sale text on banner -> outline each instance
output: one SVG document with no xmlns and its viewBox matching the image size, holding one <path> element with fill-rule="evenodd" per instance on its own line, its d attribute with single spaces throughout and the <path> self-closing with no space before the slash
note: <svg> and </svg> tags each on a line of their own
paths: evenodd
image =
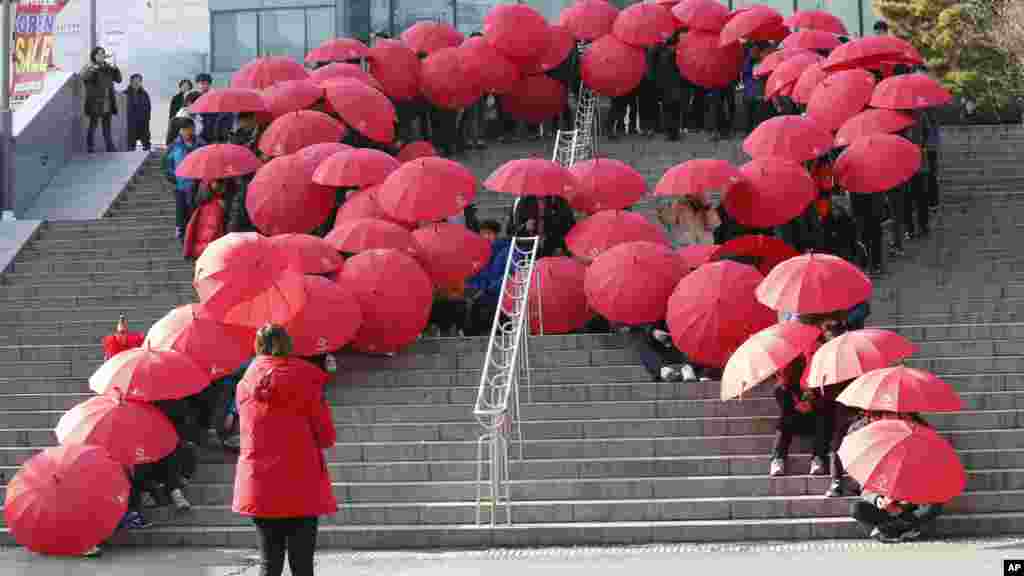
<svg viewBox="0 0 1024 576">
<path fill-rule="evenodd" d="M 59 12 L 66 6 L 69 0 L 21 0 L 17 5 L 14 27 L 14 38 L 12 88 L 12 100 L 21 101 L 42 90 L 46 74 L 53 66 L 54 40 L 55 26 Z"/>
</svg>

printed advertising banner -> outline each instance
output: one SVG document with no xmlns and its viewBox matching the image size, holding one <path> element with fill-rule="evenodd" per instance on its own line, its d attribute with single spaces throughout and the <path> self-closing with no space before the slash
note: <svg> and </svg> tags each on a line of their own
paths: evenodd
<svg viewBox="0 0 1024 576">
<path fill-rule="evenodd" d="M 69 0 L 22 0 L 17 4 L 14 26 L 14 38 L 12 88 L 12 103 L 20 102 L 43 89 L 46 73 L 54 67 L 54 46 L 57 17 Z"/>
</svg>

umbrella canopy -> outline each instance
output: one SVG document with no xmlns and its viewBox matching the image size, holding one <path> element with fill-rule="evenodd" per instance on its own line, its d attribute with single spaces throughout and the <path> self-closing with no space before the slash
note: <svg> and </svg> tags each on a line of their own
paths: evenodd
<svg viewBox="0 0 1024 576">
<path fill-rule="evenodd" d="M 577 185 L 573 194 L 568 199 L 570 206 L 577 210 L 587 213 L 592 213 L 604 210 L 619 210 L 627 208 L 640 200 L 647 192 L 646 179 L 635 169 L 622 161 L 605 158 L 596 158 L 575 163 L 569 170 L 576 179 Z"/>
<path fill-rule="evenodd" d="M 116 461 L 102 447 L 85 445 L 70 445 L 48 448 L 26 461 L 7 485 L 4 507 L 6 525 L 17 542 L 33 552 L 42 554 L 78 556 L 111 537 L 128 508 L 130 484 L 122 465 Z"/>
<path fill-rule="evenodd" d="M 714 261 L 723 259 L 732 256 L 752 258 L 756 261 L 756 266 L 763 275 L 769 274 L 774 267 L 785 261 L 800 255 L 800 253 L 780 239 L 762 235 L 745 235 L 728 241 L 716 249 L 710 260 Z"/>
<path fill-rule="evenodd" d="M 363 188 L 383 183 L 387 176 L 399 168 L 401 164 L 398 160 L 389 154 L 375 149 L 363 148 L 346 150 L 333 155 L 320 164 L 314 173 L 312 178 L 315 183 L 326 186 L 337 187 Z"/>
<path fill-rule="evenodd" d="M 744 177 L 738 169 L 727 161 L 715 159 L 694 159 L 676 165 L 666 171 L 655 187 L 654 196 L 689 196 L 700 199 L 704 204 L 709 205 L 711 201 L 711 191 L 725 191 L 733 184 L 741 181 Z"/>
<path fill-rule="evenodd" d="M 788 94 L 792 89 L 802 73 L 811 66 L 819 63 L 823 60 L 821 56 L 811 51 L 807 51 L 794 54 L 780 63 L 769 76 L 765 86 L 765 99 L 771 99 L 781 94 Z"/>
<path fill-rule="evenodd" d="M 567 257 L 546 257 L 537 260 L 533 273 L 528 304 L 529 310 L 530 330 L 532 334 L 569 334 L 579 331 L 593 316 L 593 312 L 588 308 L 584 287 L 586 268 L 580 261 Z"/>
<path fill-rule="evenodd" d="M 836 145 L 842 147 L 848 146 L 861 137 L 883 134 L 896 134 L 912 126 L 915 121 L 911 115 L 897 111 L 881 109 L 868 109 L 851 118 L 844 123 L 837 133 L 835 141 Z"/>
<path fill-rule="evenodd" d="M 964 403 L 952 386 L 928 372 L 903 366 L 873 370 L 855 379 L 838 397 L 837 401 L 845 405 L 866 410 L 906 413 L 929 412 L 954 412 L 962 409 Z"/>
<path fill-rule="evenodd" d="M 667 303 L 676 285 L 687 271 L 682 261 L 668 246 L 649 242 L 630 242 L 615 246 L 602 253 L 587 267 L 584 285 L 588 306 L 612 322 L 634 325 L 654 323 L 665 317 Z"/>
<path fill-rule="evenodd" d="M 305 57 L 305 61 L 310 63 L 321 62 L 341 62 L 361 59 L 368 56 L 369 50 L 367 46 L 359 40 L 351 38 L 334 38 L 324 42 L 309 52 Z"/>
<path fill-rule="evenodd" d="M 781 44 L 783 48 L 810 50 L 816 51 L 829 52 L 842 44 L 838 37 L 832 33 L 819 30 L 805 29 L 793 33 L 786 37 Z"/>
<path fill-rule="evenodd" d="M 316 168 L 315 164 L 305 161 L 298 153 L 273 159 L 260 169 L 249 184 L 245 199 L 246 209 L 253 224 L 264 234 L 271 235 L 294 233 L 308 233 L 327 220 L 335 207 L 336 194 L 333 188 L 314 183 L 313 178 Z"/>
<path fill-rule="evenodd" d="M 570 56 L 577 46 L 577 41 L 572 32 L 563 26 L 555 25 L 549 28 L 550 40 L 548 48 L 540 58 L 539 63 L 540 71 L 545 72 L 554 70 L 563 64 Z"/>
<path fill-rule="evenodd" d="M 715 89 L 723 88 L 739 78 L 744 59 L 743 47 L 737 43 L 720 47 L 718 33 L 693 31 L 681 37 L 677 45 L 676 64 L 683 77 L 704 88 Z"/>
<path fill-rule="evenodd" d="M 367 352 L 393 352 L 413 342 L 427 326 L 432 305 L 433 287 L 427 274 L 411 256 L 394 250 L 368 250 L 349 259 L 340 276 L 339 280 L 352 290 L 363 314 L 363 320 L 352 346 L 357 350 Z"/>
<path fill-rule="evenodd" d="M 173 350 L 158 350 L 147 347 L 127 350 L 104 362 L 89 379 L 90 389 L 100 394 L 111 394 L 125 399 L 147 402 L 181 399 L 196 394 L 206 388 L 210 383 L 209 373 L 184 354 Z"/>
<path fill-rule="evenodd" d="M 642 49 L 634 47 L 619 40 L 615 36 L 609 35 L 600 38 L 589 45 L 583 53 L 580 60 L 580 73 L 583 81 L 591 90 L 608 97 L 617 97 L 630 93 L 639 85 L 645 74 L 647 67 L 646 54 Z"/>
<path fill-rule="evenodd" d="M 243 88 L 225 88 L 221 89 L 212 89 L 201 96 L 189 107 L 191 113 L 240 113 L 249 112 L 256 113 L 267 112 L 268 108 L 259 90 Z"/>
<path fill-rule="evenodd" d="M 816 327 L 793 321 L 776 324 L 753 335 L 742 344 L 731 356 L 725 366 L 721 381 L 721 400 L 727 400 L 741 397 L 748 391 L 756 387 L 787 366 L 798 357 L 811 351 L 822 331 Z"/>
<path fill-rule="evenodd" d="M 615 20 L 619 13 L 619 9 L 605 0 L 577 0 L 574 4 L 562 10 L 559 19 L 559 24 L 569 29 L 578 41 L 592 41 L 611 33 Z"/>
<path fill-rule="evenodd" d="M 202 317 L 199 303 L 177 307 L 155 323 L 148 331 L 144 345 L 156 350 L 174 350 L 189 357 L 194 363 L 205 370 L 210 380 L 217 380 L 233 373 L 252 355 L 255 338 L 255 329 L 228 325 Z"/>
<path fill-rule="evenodd" d="M 810 100 L 812 93 L 818 85 L 828 77 L 828 73 L 824 72 L 822 68 L 822 61 L 804 69 L 800 76 L 790 91 L 790 97 L 795 103 L 806 105 Z"/>
<path fill-rule="evenodd" d="M 294 318 L 284 326 L 293 343 L 293 354 L 304 357 L 321 355 L 341 349 L 353 339 L 363 320 L 360 307 L 354 295 L 346 286 L 318 276 L 304 276 L 303 281 L 307 304 Z"/>
<path fill-rule="evenodd" d="M 337 251 L 345 253 L 358 253 L 374 249 L 392 249 L 411 254 L 416 252 L 416 244 L 410 232 L 401 226 L 383 220 L 369 219 L 358 219 L 337 221 L 333 230 L 324 239 Z"/>
<path fill-rule="evenodd" d="M 759 124 L 743 142 L 743 150 L 754 159 L 776 157 L 800 163 L 815 159 L 828 153 L 834 146 L 832 134 L 812 119 L 803 116 L 791 115 L 785 115 L 772 118 Z"/>
<path fill-rule="evenodd" d="M 523 4 L 498 4 L 490 9 L 484 19 L 483 33 L 485 40 L 503 54 L 517 61 L 526 62 L 537 61 L 548 49 L 551 38 L 549 27 L 543 15 L 529 5 Z"/>
<path fill-rule="evenodd" d="M 175 173 L 179 177 L 210 181 L 240 176 L 256 172 L 264 164 L 247 147 L 233 144 L 212 144 L 200 148 L 187 155 L 182 163 L 176 168 Z"/>
<path fill-rule="evenodd" d="M 310 77 L 303 65 L 289 57 L 277 56 L 269 56 L 254 59 L 248 62 L 232 75 L 230 87 L 247 89 L 262 90 L 279 83 L 291 80 L 302 80 Z"/>
<path fill-rule="evenodd" d="M 436 150 L 430 142 L 421 140 L 407 143 L 401 149 L 396 156 L 400 163 L 405 163 L 421 158 L 432 157 L 437 157 L 438 155 Z"/>
<path fill-rule="evenodd" d="M 287 114 L 310 108 L 324 97 L 324 91 L 317 83 L 309 79 L 302 80 L 292 80 L 279 83 L 264 90 L 263 95 L 267 110 L 273 118 L 278 118 Z"/>
<path fill-rule="evenodd" d="M 477 182 L 472 173 L 460 164 L 443 158 L 429 157 L 418 159 L 405 163 L 387 177 L 376 193 L 377 202 L 389 217 L 404 222 L 435 221 L 447 218 L 459 213 L 476 198 Z"/>
<path fill-rule="evenodd" d="M 330 157 L 340 152 L 353 149 L 351 145 L 335 142 L 321 143 L 308 146 L 299 150 L 295 155 L 298 156 L 314 170 Z"/>
<path fill-rule="evenodd" d="M 815 182 L 801 165 L 786 159 L 774 157 L 756 158 L 740 168 L 743 180 L 730 185 L 724 197 L 723 204 L 728 213 L 740 223 L 753 228 L 768 228 L 784 224 L 802 214 L 809 204 L 817 198 L 818 192 Z"/>
<path fill-rule="evenodd" d="M 819 31 L 835 35 L 848 36 L 849 34 L 842 20 L 838 17 L 824 10 L 806 10 L 802 11 L 798 11 L 785 20 L 785 24 L 791 28 L 798 29 L 802 31 Z"/>
<path fill-rule="evenodd" d="M 673 35 L 676 29 L 676 21 L 668 8 L 654 3 L 636 3 L 625 8 L 618 15 L 613 25 L 612 34 L 621 41 L 635 47 L 646 48 L 662 43 Z"/>
<path fill-rule="evenodd" d="M 692 244 L 676 250 L 677 255 L 682 259 L 686 268 L 691 271 L 696 269 L 709 262 L 721 246 L 713 244 Z"/>
<path fill-rule="evenodd" d="M 447 223 L 435 223 L 415 230 L 412 234 L 415 245 L 415 255 L 436 286 L 445 287 L 456 285 L 477 274 L 488 264 L 491 256 L 491 244 L 481 236 L 469 230 L 463 225 Z"/>
<path fill-rule="evenodd" d="M 61 445 L 83 444 L 103 447 L 114 460 L 127 467 L 156 462 L 171 454 L 177 448 L 178 438 L 174 425 L 160 410 L 150 404 L 118 398 L 112 395 L 100 395 L 91 398 L 73 407 L 60 418 L 55 429 L 56 436 Z"/>
<path fill-rule="evenodd" d="M 730 18 L 730 13 L 726 6 L 715 0 L 683 0 L 672 8 L 672 14 L 685 28 L 698 31 L 720 33 Z"/>
<path fill-rule="evenodd" d="M 476 70 L 463 56 L 464 50 L 456 48 L 445 48 L 434 53 L 421 62 L 420 86 L 423 96 L 432 104 L 442 109 L 457 110 L 465 108 L 473 104 L 482 96 L 484 91 L 481 80 L 476 74 Z M 451 81 L 458 77 L 458 82 Z"/>
<path fill-rule="evenodd" d="M 369 51 L 368 60 L 368 70 L 381 84 L 383 93 L 396 102 L 404 102 L 416 99 L 420 94 L 420 84 L 421 62 L 414 51 L 401 42 L 394 40 L 382 40 L 377 41 Z"/>
<path fill-rule="evenodd" d="M 943 106 L 952 101 L 952 94 L 935 79 L 925 73 L 916 73 L 892 76 L 879 83 L 870 98 L 870 105 L 877 108 L 897 110 L 911 110 L 931 108 Z"/>
<path fill-rule="evenodd" d="M 349 78 L 329 81 L 324 85 L 327 101 L 347 125 L 375 142 L 388 143 L 394 140 L 395 133 L 396 111 L 390 100 L 381 92 L 361 82 Z"/>
<path fill-rule="evenodd" d="M 900 136 L 887 134 L 877 134 L 859 138 L 853 141 L 835 162 L 834 172 L 837 180 L 842 187 L 852 192 L 864 193 L 883 192 L 899 186 L 908 181 L 920 170 L 922 159 L 921 151 L 918 146 Z M 879 166 L 885 166 L 885 170 L 880 170 Z"/>
<path fill-rule="evenodd" d="M 590 260 L 595 259 L 608 250 L 621 244 L 640 242 L 669 246 L 670 242 L 663 228 L 650 222 L 643 215 L 633 212 L 614 210 L 607 210 L 596 213 L 577 223 L 566 236 L 565 241 L 569 250 L 578 257 Z"/>
<path fill-rule="evenodd" d="M 464 66 L 468 67 L 471 71 L 470 75 L 480 79 L 480 88 L 485 92 L 497 94 L 503 94 L 511 91 L 522 79 L 522 74 L 514 61 L 510 59 L 492 45 L 483 37 L 469 37 L 460 47 Z"/>
<path fill-rule="evenodd" d="M 823 80 L 813 91 L 807 106 L 807 115 L 824 128 L 834 132 L 840 128 L 845 122 L 862 111 L 867 105 L 875 86 L 874 76 L 866 70 L 856 69 L 834 73 Z"/>
<path fill-rule="evenodd" d="M 409 229 L 414 227 L 413 222 L 397 220 L 388 215 L 381 207 L 377 200 L 380 185 L 353 192 L 336 212 L 335 225 L 341 221 L 364 218 L 369 218 L 385 220 Z"/>
<path fill-rule="evenodd" d="M 726 46 L 732 44 L 738 44 L 747 39 L 761 39 L 761 35 L 767 32 L 775 31 L 783 26 L 784 20 L 781 14 L 773 8 L 762 5 L 756 5 L 739 12 L 735 13 L 722 29 L 719 41 L 721 46 Z"/>
<path fill-rule="evenodd" d="M 876 67 L 884 63 L 893 62 L 899 62 L 913 64 L 920 64 L 924 62 L 920 54 L 909 42 L 891 35 L 871 36 L 853 40 L 836 48 L 829 56 L 823 65 L 823 69 L 829 72 L 859 68 L 867 68 Z"/>
<path fill-rule="evenodd" d="M 359 66 L 354 64 L 338 62 L 335 62 L 322 67 L 315 70 L 310 73 L 310 80 L 321 86 L 335 80 L 341 80 L 345 79 L 358 81 L 380 91 L 384 91 L 384 86 L 379 80 Z"/>
<path fill-rule="evenodd" d="M 513 118 L 522 120 L 532 123 L 540 123 L 552 119 L 568 108 L 568 91 L 564 84 L 544 74 L 536 74 L 528 77 L 517 83 L 513 89 L 501 97 L 502 112 Z"/>
<path fill-rule="evenodd" d="M 465 40 L 465 36 L 448 23 L 423 20 L 417 22 L 401 33 L 400 40 L 415 53 L 429 55 L 444 49 L 457 47 Z M 374 55 L 371 49 L 370 58 Z"/>
<path fill-rule="evenodd" d="M 286 261 L 288 268 L 303 274 L 326 274 L 337 271 L 343 266 L 344 260 L 333 247 L 322 238 L 306 234 L 285 234 L 270 237 L 270 244 L 278 251 L 278 256 Z"/>
<path fill-rule="evenodd" d="M 578 185 L 574 176 L 568 169 L 555 162 L 539 158 L 529 158 L 509 161 L 499 167 L 485 180 L 484 185 L 487 189 L 518 196 L 535 196 L 544 197 L 549 196 L 570 197 L 576 192 Z"/>
<path fill-rule="evenodd" d="M 277 157 L 292 154 L 308 146 L 320 143 L 339 142 L 347 131 L 344 125 L 325 113 L 308 110 L 301 110 L 276 118 L 262 134 L 259 141 L 259 150 L 268 156 Z"/>
<path fill-rule="evenodd" d="M 862 486 L 862 490 L 886 495 L 891 499 L 919 504 L 944 503 L 963 492 L 966 485 L 966 473 L 953 447 L 930 427 L 896 420 L 882 420 L 868 425 L 845 438 L 839 450 L 839 456 L 847 472 Z"/>
<path fill-rule="evenodd" d="M 758 299 L 767 306 L 778 311 L 805 314 L 830 312 L 849 309 L 871 298 L 872 292 L 872 282 L 854 265 L 841 258 L 827 254 L 811 253 L 789 259 L 776 266 L 757 290 Z"/>
<path fill-rule="evenodd" d="M 724 367 L 735 350 L 753 334 L 776 323 L 777 314 L 759 303 L 754 296 L 755 288 L 764 278 L 755 268 L 735 262 L 727 261 L 705 264 L 681 279 L 668 302 L 667 323 L 676 347 L 692 361 L 705 366 Z"/>
<path fill-rule="evenodd" d="M 890 367 L 912 355 L 915 350 L 914 345 L 902 335 L 886 330 L 868 328 L 845 333 L 823 344 L 814 354 L 808 369 L 807 386 L 812 387 L 828 386 L 855 379 L 871 371 Z"/>
</svg>

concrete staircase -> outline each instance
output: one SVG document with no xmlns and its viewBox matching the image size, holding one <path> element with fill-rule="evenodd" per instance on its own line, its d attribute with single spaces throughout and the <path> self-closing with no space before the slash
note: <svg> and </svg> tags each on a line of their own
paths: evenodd
<svg viewBox="0 0 1024 576">
<path fill-rule="evenodd" d="M 652 383 L 621 336 L 613 335 L 539 337 L 531 340 L 533 386 L 523 392 L 524 461 L 512 460 L 513 525 L 476 526 L 477 425 L 472 415 L 485 340 L 425 339 L 393 359 L 341 355 L 339 375 L 329 390 L 340 440 L 327 458 L 341 509 L 323 522 L 321 545 L 350 548 L 410 548 L 694 542 L 855 537 L 860 533 L 847 517 L 850 499 L 824 499 L 827 479 L 807 476 L 808 446 L 799 444 L 791 458 L 792 476 L 770 479 L 767 469 L 776 408 L 764 389 L 742 402 L 720 403 L 717 383 Z M 966 401 L 964 412 L 928 418 L 955 444 L 969 472 L 967 492 L 954 501 L 938 525 L 945 536 L 1024 532 L 1024 325 L 1013 323 L 1024 296 L 1024 278 L 1017 273 L 1018 211 L 1024 204 L 1011 175 L 981 180 L 972 175 L 993 158 L 1024 141 L 1022 131 L 992 132 L 991 139 L 953 130 L 946 137 L 946 201 L 931 240 L 910 246 L 908 260 L 895 263 L 896 273 L 877 284 L 872 324 L 892 327 L 918 343 L 919 351 L 908 364 L 931 370 L 955 385 Z M 0 485 L 30 456 L 56 441 L 51 430 L 63 411 L 89 396 L 86 379 L 102 361 L 98 340 L 111 330 L 119 312 L 126 312 L 136 329 L 144 329 L 173 306 L 193 300 L 190 272 L 173 237 L 171 196 L 164 189 L 153 158 L 135 188 L 127 191 L 108 219 L 86 223 L 49 223 L 16 261 L 0 288 Z M 234 466 L 225 455 L 208 450 L 187 495 L 196 507 L 189 515 L 157 514 L 157 527 L 118 536 L 120 542 L 145 545 L 256 546 L 252 525 L 229 511 Z M 628 140 L 604 147 L 606 154 L 633 162 L 652 180 L 681 158 L 678 150 L 656 141 Z M 526 154 L 525 149 L 494 148 L 471 164 L 481 177 L 506 159 Z M 690 138 L 683 155 L 732 155 L 736 144 L 713 145 Z M 481 212 L 496 211 L 503 199 L 484 196 Z M 982 182 L 987 194 L 975 194 L 975 182 Z"/>
</svg>

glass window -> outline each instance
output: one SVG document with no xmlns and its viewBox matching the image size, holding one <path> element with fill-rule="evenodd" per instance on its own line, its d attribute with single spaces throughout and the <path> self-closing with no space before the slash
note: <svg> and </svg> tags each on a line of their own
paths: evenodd
<svg viewBox="0 0 1024 576">
<path fill-rule="evenodd" d="M 329 7 L 306 9 L 306 33 L 307 39 L 306 52 L 335 37 L 335 25 L 336 21 L 334 8 Z"/>
<path fill-rule="evenodd" d="M 450 0 L 394 0 L 395 31 L 396 35 L 400 33 L 417 22 L 423 20 L 452 23 L 453 19 Z"/>
<path fill-rule="evenodd" d="M 372 0 L 370 10 L 371 32 L 377 33 L 382 32 L 386 32 L 390 35 L 394 35 L 395 31 L 390 29 L 390 0 Z"/>
<path fill-rule="evenodd" d="M 734 0 L 733 4 L 733 8 L 740 8 L 757 5 L 763 5 L 771 7 L 779 11 L 784 16 L 788 16 L 792 14 L 794 4 L 793 0 Z M 848 2 L 849 0 L 842 0 Z"/>
<path fill-rule="evenodd" d="M 302 62 L 305 56 L 306 34 L 306 21 L 304 11 L 300 10 L 276 10 L 264 11 L 260 13 L 260 52 L 262 56 L 288 56 Z"/>
<path fill-rule="evenodd" d="M 456 20 L 458 29 L 468 36 L 475 32 L 483 32 L 484 19 L 489 10 L 498 3 L 496 0 L 457 0 L 456 5 Z"/>
<path fill-rule="evenodd" d="M 821 10 L 826 11 L 840 18 L 844 23 L 851 36 L 855 37 L 860 34 L 860 8 L 856 0 L 799 0 L 798 5 L 800 10 Z M 869 0 L 866 4 L 871 4 Z M 871 10 L 869 6 L 868 11 Z"/>
<path fill-rule="evenodd" d="M 230 71 L 238 69 L 245 63 L 257 57 L 258 51 L 259 20 L 257 14 L 252 12 L 229 12 L 225 13 L 213 13 L 211 21 L 211 25 L 213 37 L 212 44 L 212 67 L 214 71 Z"/>
</svg>

